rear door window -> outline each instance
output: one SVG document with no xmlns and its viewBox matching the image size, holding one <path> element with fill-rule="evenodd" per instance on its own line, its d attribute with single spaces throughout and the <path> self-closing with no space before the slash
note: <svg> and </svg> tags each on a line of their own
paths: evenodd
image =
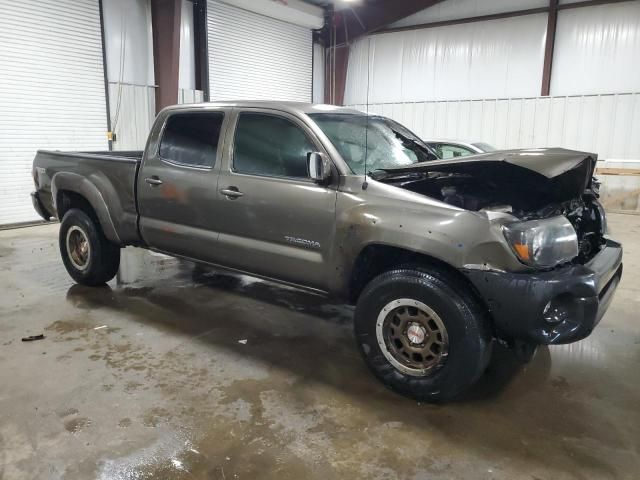
<svg viewBox="0 0 640 480">
<path fill-rule="evenodd" d="M 435 149 L 438 156 L 442 159 L 448 159 L 467 156 L 477 153 L 466 147 L 460 146 L 462 145 L 441 143 L 437 144 Z"/>
<path fill-rule="evenodd" d="M 269 114 L 255 113 L 240 113 L 236 127 L 233 160 L 233 170 L 238 173 L 268 176 L 299 178 L 308 178 L 307 154 L 317 150 L 302 128 L 285 118 Z"/>
<path fill-rule="evenodd" d="M 183 165 L 204 168 L 212 168 L 215 163 L 220 135 L 224 116 L 223 112 L 203 112 L 201 113 L 180 113 L 171 115 L 167 121 L 161 141 L 159 152 L 160 157 L 164 160 Z"/>
</svg>

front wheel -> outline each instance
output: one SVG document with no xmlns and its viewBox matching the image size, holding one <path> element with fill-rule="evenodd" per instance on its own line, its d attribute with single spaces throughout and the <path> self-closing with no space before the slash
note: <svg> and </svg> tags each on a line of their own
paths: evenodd
<svg viewBox="0 0 640 480">
<path fill-rule="evenodd" d="M 370 369 L 386 386 L 406 396 L 422 401 L 436 402 L 453 398 L 466 390 L 475 383 L 484 371 L 491 356 L 492 338 L 483 306 L 476 299 L 466 284 L 446 272 L 416 268 L 403 268 L 384 273 L 373 279 L 365 288 L 358 301 L 355 314 L 355 335 L 361 351 Z"/>
<path fill-rule="evenodd" d="M 113 278 L 118 271 L 120 260 L 120 248 L 105 237 L 99 225 L 88 215 L 84 211 L 77 209 L 69 209 L 62 219 L 59 234 L 59 245 L 63 263 L 70 276 L 79 284 L 93 286 L 104 284 Z"/>
</svg>

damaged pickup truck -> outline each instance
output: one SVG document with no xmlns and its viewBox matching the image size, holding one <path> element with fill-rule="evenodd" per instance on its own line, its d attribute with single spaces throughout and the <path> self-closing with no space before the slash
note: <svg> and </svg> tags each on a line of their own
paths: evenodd
<svg viewBox="0 0 640 480">
<path fill-rule="evenodd" d="M 45 218 L 61 219 L 59 238 L 61 257 L 71 277 L 81 284 L 97 285 L 113 279 L 119 267 L 120 247 L 133 245 L 285 283 L 355 304 L 355 338 L 366 362 L 375 375 L 393 390 L 420 400 L 439 401 L 461 394 L 476 382 L 486 368 L 496 340 L 526 354 L 537 346 L 574 342 L 588 336 L 607 310 L 622 273 L 622 247 L 607 236 L 606 220 L 593 177 L 596 155 L 560 149 L 504 151 L 438 161 L 431 150 L 411 132 L 392 120 L 348 109 L 321 105 L 267 102 L 229 102 L 170 107 L 158 114 L 144 152 L 70 153 L 40 150 L 34 161 L 34 207 Z"/>
</svg>

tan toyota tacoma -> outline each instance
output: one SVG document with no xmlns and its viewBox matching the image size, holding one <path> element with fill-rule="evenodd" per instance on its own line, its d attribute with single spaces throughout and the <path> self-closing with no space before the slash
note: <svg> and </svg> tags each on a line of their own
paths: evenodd
<svg viewBox="0 0 640 480">
<path fill-rule="evenodd" d="M 501 151 L 441 161 L 415 134 L 391 119 L 333 106 L 275 102 L 228 102 L 169 107 L 158 114 L 144 152 L 76 152 L 38 151 L 34 161 L 34 206 L 44 219 L 60 218 L 59 244 L 64 265 L 75 282 L 94 286 L 111 280 L 118 271 L 121 247 L 132 245 L 265 278 L 336 297 L 355 304 L 355 337 L 363 356 L 374 375 L 395 391 L 425 401 L 447 400 L 462 393 L 477 381 L 487 366 L 495 340 L 526 354 L 538 346 L 575 342 L 589 335 L 606 311 L 622 274 L 622 246 L 607 237 L 605 214 L 599 202 L 593 174 L 597 155 L 560 149 Z"/>
</svg>

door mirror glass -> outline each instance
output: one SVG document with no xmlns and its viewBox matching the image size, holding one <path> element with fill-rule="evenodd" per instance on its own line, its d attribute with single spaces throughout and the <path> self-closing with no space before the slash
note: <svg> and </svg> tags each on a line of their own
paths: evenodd
<svg viewBox="0 0 640 480">
<path fill-rule="evenodd" d="M 309 177 L 317 183 L 323 184 L 329 181 L 331 174 L 331 169 L 330 162 L 326 155 L 318 152 L 308 152 L 307 158 Z"/>
</svg>

